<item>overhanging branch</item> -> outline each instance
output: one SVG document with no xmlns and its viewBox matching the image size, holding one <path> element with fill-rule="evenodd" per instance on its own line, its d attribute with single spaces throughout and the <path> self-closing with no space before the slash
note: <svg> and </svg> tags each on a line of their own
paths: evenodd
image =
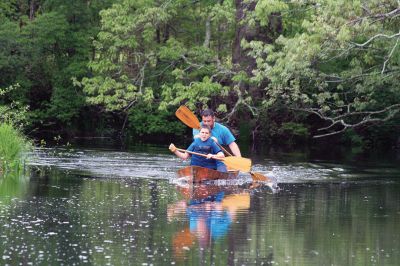
<svg viewBox="0 0 400 266">
<path fill-rule="evenodd" d="M 321 118 L 321 119 L 329 122 L 330 124 L 328 126 L 318 129 L 318 131 L 328 131 L 337 127 L 341 127 L 339 129 L 313 136 L 313 138 L 320 138 L 328 136 L 335 135 L 341 133 L 350 128 L 356 128 L 366 124 L 378 123 L 387 121 L 393 118 L 396 114 L 400 112 L 400 104 L 394 104 L 380 110 L 373 111 L 355 112 L 348 111 L 347 113 L 335 116 L 328 116 L 326 115 L 318 109 L 308 108 L 293 108 L 294 110 L 298 110 L 303 111 L 314 114 Z M 347 122 L 350 120 L 356 122 Z"/>
</svg>

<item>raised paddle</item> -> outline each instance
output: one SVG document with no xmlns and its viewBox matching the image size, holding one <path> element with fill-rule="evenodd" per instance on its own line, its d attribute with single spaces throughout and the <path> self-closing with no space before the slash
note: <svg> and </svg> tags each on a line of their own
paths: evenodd
<svg viewBox="0 0 400 266">
<path fill-rule="evenodd" d="M 180 120 L 185 124 L 190 127 L 196 129 L 200 129 L 200 123 L 198 119 L 193 112 L 186 107 L 186 106 L 183 105 L 179 107 L 175 113 L 175 114 L 178 118 Z"/>
<path fill-rule="evenodd" d="M 229 156 L 230 157 L 220 158 L 212 158 L 214 159 L 222 161 L 226 164 L 227 167 L 245 172 L 249 172 L 251 168 L 251 160 L 246 158 L 241 157 Z M 182 149 L 178 148 L 175 149 L 182 152 L 187 152 L 187 153 L 204 157 L 207 157 L 207 155 Z"/>
</svg>

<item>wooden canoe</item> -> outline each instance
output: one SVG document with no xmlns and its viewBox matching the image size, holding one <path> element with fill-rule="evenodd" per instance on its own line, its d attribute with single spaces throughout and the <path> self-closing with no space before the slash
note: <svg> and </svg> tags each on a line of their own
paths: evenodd
<svg viewBox="0 0 400 266">
<path fill-rule="evenodd" d="M 192 180 L 192 182 L 197 183 L 208 180 L 227 179 L 232 179 L 237 177 L 239 173 L 239 171 L 235 171 L 221 172 L 211 169 L 198 166 L 188 166 L 186 167 L 181 169 L 177 171 L 177 173 L 178 177 L 182 178 L 184 177 L 189 179 L 187 180 Z"/>
</svg>

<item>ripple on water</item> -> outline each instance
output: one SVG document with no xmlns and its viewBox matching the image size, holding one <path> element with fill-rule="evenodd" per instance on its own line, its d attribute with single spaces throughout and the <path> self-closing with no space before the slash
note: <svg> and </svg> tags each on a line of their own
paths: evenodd
<svg viewBox="0 0 400 266">
<path fill-rule="evenodd" d="M 89 149 L 77 151 L 70 151 L 66 149 L 37 148 L 32 154 L 32 159 L 28 165 L 43 167 L 56 167 L 63 170 L 69 170 L 84 175 L 114 178 L 125 177 L 139 177 L 161 179 L 167 179 L 175 176 L 175 170 L 181 165 L 183 166 L 182 162 L 176 158 L 169 155 L 165 155 L 145 153 L 132 153 L 128 152 L 92 150 Z"/>
<path fill-rule="evenodd" d="M 130 177 L 134 177 L 154 179 L 171 179 L 176 177 L 176 170 L 189 164 L 188 160 L 185 162 L 170 154 L 160 154 L 160 151 L 140 152 L 127 152 L 107 150 L 95 150 L 91 149 L 75 150 L 70 150 L 66 148 L 36 148 L 32 154 L 32 160 L 28 163 L 33 166 L 48 167 L 55 167 L 83 175 L 113 178 Z M 275 179 L 279 183 L 292 183 L 329 181 L 348 180 L 354 179 L 358 181 L 368 179 L 373 175 L 377 175 L 390 178 L 399 174 L 399 170 L 389 166 L 370 168 L 358 168 L 351 166 L 328 162 L 295 162 L 287 163 L 279 161 L 269 160 L 264 160 L 262 164 L 253 164 L 252 171 Z M 251 180 L 249 173 L 245 173 L 240 176 Z"/>
</svg>

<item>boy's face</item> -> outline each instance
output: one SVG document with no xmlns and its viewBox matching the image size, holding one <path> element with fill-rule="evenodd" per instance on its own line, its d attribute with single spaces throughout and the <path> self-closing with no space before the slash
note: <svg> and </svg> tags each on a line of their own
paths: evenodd
<svg viewBox="0 0 400 266">
<path fill-rule="evenodd" d="M 209 116 L 202 116 L 202 121 L 203 125 L 209 126 L 212 129 L 214 127 L 215 117 Z"/>
<path fill-rule="evenodd" d="M 200 131 L 200 138 L 202 141 L 206 141 L 210 136 L 210 131 L 208 129 L 204 128 L 203 127 Z"/>
</svg>

